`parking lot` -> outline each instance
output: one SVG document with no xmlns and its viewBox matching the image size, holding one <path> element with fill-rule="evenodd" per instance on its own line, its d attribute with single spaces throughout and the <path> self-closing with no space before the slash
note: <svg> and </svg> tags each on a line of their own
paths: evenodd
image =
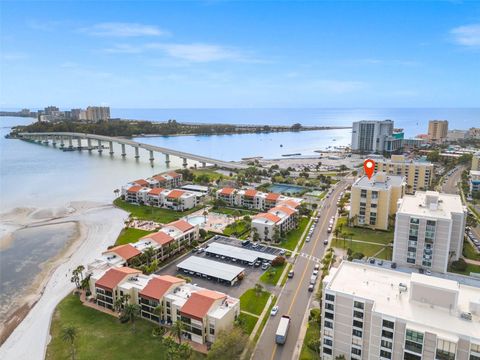
<svg viewBox="0 0 480 360">
<path fill-rule="evenodd" d="M 283 250 L 263 245 L 254 247 L 251 243 L 242 247 L 242 241 L 221 236 L 217 236 L 198 247 L 206 250 L 192 252 L 174 261 L 166 267 L 158 272 L 159 275 L 179 275 L 191 277 L 193 283 L 205 288 L 222 292 L 234 297 L 239 297 L 247 290 L 254 287 L 259 281 L 259 277 L 267 270 L 262 268 L 264 263 L 262 260 L 259 265 L 253 264 L 243 263 L 225 256 L 207 255 L 208 245 L 215 243 L 224 244 L 250 250 L 258 251 L 273 256 L 279 256 Z M 201 275 L 191 274 L 187 274 L 182 271 L 177 271 L 177 265 L 191 256 L 204 258 L 218 262 L 219 266 L 226 264 L 238 266 L 244 268 L 244 276 L 243 280 L 239 281 L 234 285 L 230 286 L 229 284 L 221 283 Z M 267 289 L 269 286 L 264 284 Z"/>
<path fill-rule="evenodd" d="M 476 234 L 469 229 L 469 230 L 466 231 L 467 235 L 467 236 L 469 239 L 471 241 L 478 251 L 480 251 L 480 240 L 476 235 Z"/>
</svg>

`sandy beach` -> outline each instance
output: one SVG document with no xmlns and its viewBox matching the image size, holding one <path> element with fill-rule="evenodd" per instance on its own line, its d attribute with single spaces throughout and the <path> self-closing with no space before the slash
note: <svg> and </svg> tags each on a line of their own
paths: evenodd
<svg viewBox="0 0 480 360">
<path fill-rule="evenodd" d="M 86 265 L 93 260 L 110 245 L 114 243 L 128 215 L 127 213 L 110 205 L 91 202 L 74 202 L 65 207 L 50 209 L 22 209 L 6 214 L 2 214 L 2 238 L 0 242 L 1 250 L 12 246 L 12 232 L 27 227 L 54 226 L 70 226 L 71 235 L 61 252 L 55 257 L 43 264 L 40 272 L 32 282 L 32 286 L 22 292 L 21 301 L 15 304 L 15 308 L 8 314 L 7 319 L 2 325 L 2 340 L 9 336 L 0 348 L 0 359 L 43 359 L 49 340 L 49 329 L 52 314 L 57 304 L 74 289 L 74 284 L 70 282 L 70 272 L 80 264 Z"/>
</svg>

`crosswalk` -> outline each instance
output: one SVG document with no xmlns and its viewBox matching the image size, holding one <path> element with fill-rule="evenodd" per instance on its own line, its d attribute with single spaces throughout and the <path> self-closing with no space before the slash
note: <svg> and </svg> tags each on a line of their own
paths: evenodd
<svg viewBox="0 0 480 360">
<path fill-rule="evenodd" d="M 316 263 L 320 263 L 321 261 L 322 260 L 312 255 L 302 252 L 298 255 L 312 261 Z"/>
</svg>

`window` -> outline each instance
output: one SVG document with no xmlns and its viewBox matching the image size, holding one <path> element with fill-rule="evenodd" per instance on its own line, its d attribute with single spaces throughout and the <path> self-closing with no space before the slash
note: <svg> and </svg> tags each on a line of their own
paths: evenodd
<svg viewBox="0 0 480 360">
<path fill-rule="evenodd" d="M 355 310 L 353 314 L 354 317 L 356 318 L 363 319 L 363 312 L 357 311 Z"/>
<path fill-rule="evenodd" d="M 324 339 L 324 344 L 328 346 L 332 346 L 333 345 L 333 341 L 331 339 L 325 338 Z"/>
<path fill-rule="evenodd" d="M 362 337 L 362 331 L 357 329 L 353 329 L 352 331 L 352 335 L 358 337 Z"/>
<path fill-rule="evenodd" d="M 377 199 L 378 197 L 378 192 L 376 191 L 372 191 L 371 193 L 371 197 L 372 201 L 373 199 Z"/>
<path fill-rule="evenodd" d="M 334 318 L 334 317 L 333 313 L 327 312 L 325 312 L 325 318 L 333 320 Z"/>
<path fill-rule="evenodd" d="M 326 294 L 326 300 L 328 301 L 330 301 L 334 302 L 335 300 L 335 296 L 331 294 L 327 293 Z"/>
<path fill-rule="evenodd" d="M 452 342 L 446 340 L 438 339 L 437 344 L 436 355 L 436 359 L 439 360 L 455 360 L 456 348 L 456 344 Z"/>
<path fill-rule="evenodd" d="M 354 307 L 360 309 L 362 309 L 363 311 L 364 307 L 364 303 L 356 301 L 354 301 Z"/>
<path fill-rule="evenodd" d="M 416 353 L 421 354 L 422 352 L 423 345 L 409 340 L 406 340 L 405 343 L 405 350 L 407 350 Z"/>
<path fill-rule="evenodd" d="M 376 203 L 372 203 L 371 206 L 371 208 L 377 208 L 377 204 Z"/>
<path fill-rule="evenodd" d="M 404 360 L 420 360 L 422 359 L 421 356 L 408 353 L 405 352 L 404 355 Z"/>
<path fill-rule="evenodd" d="M 325 306 L 325 308 L 328 310 L 332 310 L 333 312 L 334 308 L 334 305 L 330 303 L 326 303 Z"/>
<path fill-rule="evenodd" d="M 355 355 L 361 356 L 361 350 L 357 348 L 353 347 L 352 346 L 351 353 Z"/>
<path fill-rule="evenodd" d="M 367 190 L 363 189 L 361 191 L 361 196 L 362 198 L 366 198 L 367 194 Z"/>
<path fill-rule="evenodd" d="M 333 322 L 325 320 L 324 322 L 324 326 L 327 328 L 333 329 Z"/>
<path fill-rule="evenodd" d="M 360 328 L 363 328 L 363 322 L 361 321 L 353 320 L 353 326 Z"/>
<path fill-rule="evenodd" d="M 391 329 L 394 329 L 394 322 L 387 320 L 383 320 L 382 325 L 383 327 Z"/>
<path fill-rule="evenodd" d="M 392 349 L 393 344 L 392 343 L 391 341 L 383 340 L 381 340 L 381 346 L 388 349 Z"/>
<path fill-rule="evenodd" d="M 331 348 L 323 347 L 323 353 L 330 355 L 332 355 L 332 350 Z"/>
<path fill-rule="evenodd" d="M 407 329 L 406 332 L 406 339 L 409 340 L 419 343 L 422 343 L 423 345 L 423 335 L 422 333 Z"/>
<path fill-rule="evenodd" d="M 386 351 L 384 350 L 380 350 L 380 356 L 383 358 L 387 359 L 391 359 L 391 352 Z"/>
<path fill-rule="evenodd" d="M 389 339 L 393 339 L 393 332 L 386 330 L 382 330 L 382 337 L 388 338 Z"/>
</svg>

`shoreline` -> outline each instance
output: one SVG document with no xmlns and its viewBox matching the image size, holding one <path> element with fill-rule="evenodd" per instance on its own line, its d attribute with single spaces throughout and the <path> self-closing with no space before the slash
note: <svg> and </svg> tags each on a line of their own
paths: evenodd
<svg viewBox="0 0 480 360">
<path fill-rule="evenodd" d="M 75 288 L 68 275 L 72 269 L 81 264 L 85 266 L 92 261 L 109 246 L 113 244 L 124 225 L 124 221 L 128 214 L 110 204 L 85 202 L 70 203 L 66 208 L 70 207 L 75 208 L 75 212 L 41 222 L 48 224 L 56 224 L 68 222 L 76 223 L 75 231 L 59 253 L 54 257 L 42 263 L 42 270 L 29 287 L 22 291 L 23 300 L 21 304 L 11 311 L 7 320 L 3 325 L 0 352 L 0 358 L 10 359 L 25 358 L 43 360 L 49 340 L 50 322 L 55 308 L 59 302 Z"/>
</svg>

